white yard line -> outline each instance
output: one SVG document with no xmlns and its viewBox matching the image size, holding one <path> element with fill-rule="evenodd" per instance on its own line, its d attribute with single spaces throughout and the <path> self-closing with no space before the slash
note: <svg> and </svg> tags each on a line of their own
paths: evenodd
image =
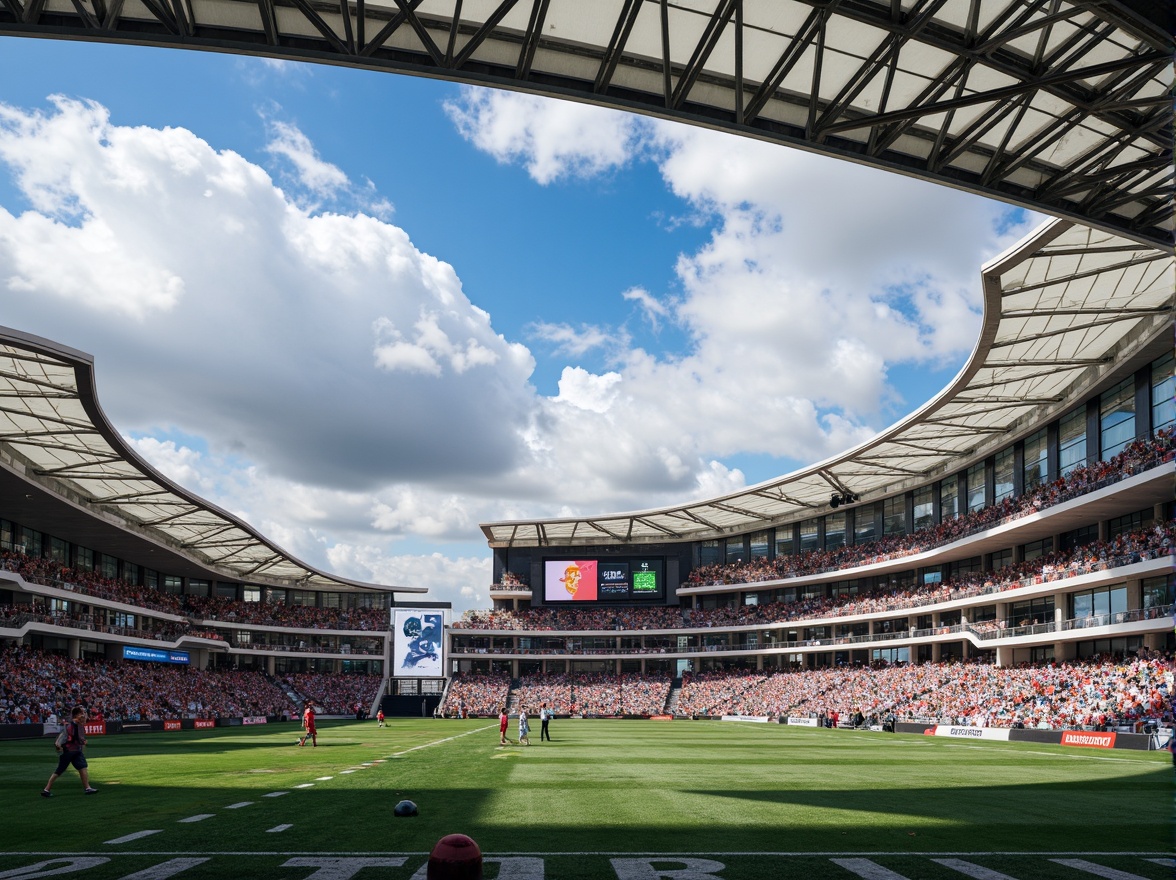
<svg viewBox="0 0 1176 880">
<path fill-rule="evenodd" d="M 832 862 L 861 877 L 865 880 L 908 880 L 905 876 L 883 867 L 868 859 L 856 858 L 846 858 L 842 859 L 834 858 Z"/>
<path fill-rule="evenodd" d="M 224 809 L 240 809 L 253 804 L 255 802 L 249 801 L 243 801 L 226 806 Z"/>
<path fill-rule="evenodd" d="M 267 829 L 266 833 L 278 833 L 283 832 L 294 826 L 288 822 L 287 824 L 281 824 L 269 829 Z"/>
<path fill-rule="evenodd" d="M 105 841 L 106 844 L 111 845 L 119 844 L 139 839 L 156 834 L 161 833 L 162 829 L 156 830 L 145 830 L 126 835 L 125 836 Z"/>
<path fill-rule="evenodd" d="M 1138 875 L 1110 868 L 1080 859 L 1055 859 L 1049 861 L 1110 880 L 1148 880 Z"/>
<path fill-rule="evenodd" d="M 208 858 L 176 858 L 125 876 L 121 880 L 165 880 L 190 868 L 208 861 Z"/>
<path fill-rule="evenodd" d="M 263 797 L 271 798 L 275 798 L 287 795 L 290 791 L 275 791 L 263 795 Z"/>
<path fill-rule="evenodd" d="M 497 725 L 490 725 L 485 727 L 476 729 L 468 732 L 415 746 L 389 756 L 389 758 L 397 758 L 415 751 L 453 741 L 468 736 L 490 730 L 497 730 Z"/>
<path fill-rule="evenodd" d="M 213 817 L 214 814 L 198 814 L 178 820 L 179 823 L 196 823 Z"/>
<path fill-rule="evenodd" d="M 1007 875 L 966 861 L 955 859 L 931 859 L 935 862 L 977 880 L 1015 880 Z"/>
</svg>

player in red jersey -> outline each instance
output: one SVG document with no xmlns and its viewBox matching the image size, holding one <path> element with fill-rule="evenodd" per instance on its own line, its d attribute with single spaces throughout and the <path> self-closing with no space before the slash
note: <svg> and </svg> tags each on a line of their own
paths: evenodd
<svg viewBox="0 0 1176 880">
<path fill-rule="evenodd" d="M 315 723 L 315 713 L 312 701 L 306 701 L 302 721 L 304 733 L 297 743 L 298 747 L 304 747 L 306 739 L 310 738 L 312 742 L 312 747 L 317 747 L 317 733 Z"/>
</svg>

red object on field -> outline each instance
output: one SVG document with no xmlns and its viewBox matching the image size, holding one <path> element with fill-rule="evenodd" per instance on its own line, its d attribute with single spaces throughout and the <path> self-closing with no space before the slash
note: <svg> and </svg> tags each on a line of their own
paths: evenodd
<svg viewBox="0 0 1176 880">
<path fill-rule="evenodd" d="M 450 834 L 438 841 L 430 854 L 427 869 L 427 880 L 482 880 L 483 875 L 482 854 L 475 841 L 463 834 Z"/>
</svg>

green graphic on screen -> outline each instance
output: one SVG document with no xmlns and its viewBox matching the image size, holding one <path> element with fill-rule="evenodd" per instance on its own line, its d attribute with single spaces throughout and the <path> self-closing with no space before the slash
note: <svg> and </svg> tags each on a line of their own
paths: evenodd
<svg viewBox="0 0 1176 880">
<path fill-rule="evenodd" d="M 634 593 L 656 593 L 658 590 L 656 571 L 634 571 L 632 574 L 632 589 Z"/>
</svg>

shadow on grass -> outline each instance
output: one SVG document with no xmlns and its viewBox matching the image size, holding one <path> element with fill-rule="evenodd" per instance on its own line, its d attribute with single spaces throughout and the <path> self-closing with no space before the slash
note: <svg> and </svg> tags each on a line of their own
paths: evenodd
<svg viewBox="0 0 1176 880">
<path fill-rule="evenodd" d="M 160 831 L 126 845 L 137 851 L 180 853 L 287 851 L 312 852 L 427 852 L 443 835 L 458 832 L 470 835 L 487 851 L 537 853 L 580 852 L 796 852 L 1167 851 L 1171 844 L 1171 771 L 1164 770 L 1124 779 L 1053 784 L 911 788 L 898 793 L 873 790 L 737 790 L 663 789 L 647 802 L 641 789 L 617 793 L 611 812 L 608 796 L 534 783 L 525 789 L 429 787 L 418 778 L 399 780 L 393 764 L 357 785 L 332 790 L 330 782 L 301 790 L 274 785 L 288 794 L 268 799 L 264 788 L 106 785 L 96 797 L 83 797 L 74 777 L 61 780 L 53 800 L 41 800 L 31 788 L 18 808 L 12 786 L 3 786 L 10 809 L 2 851 L 116 851 L 107 841 L 142 830 Z M 405 798 L 417 803 L 421 814 L 413 818 L 394 818 L 393 805 Z M 666 797 L 703 805 L 690 814 L 664 809 Z M 64 847 L 59 832 L 64 821 L 72 830 Z M 195 822 L 180 821 L 200 814 L 209 817 Z"/>
</svg>

